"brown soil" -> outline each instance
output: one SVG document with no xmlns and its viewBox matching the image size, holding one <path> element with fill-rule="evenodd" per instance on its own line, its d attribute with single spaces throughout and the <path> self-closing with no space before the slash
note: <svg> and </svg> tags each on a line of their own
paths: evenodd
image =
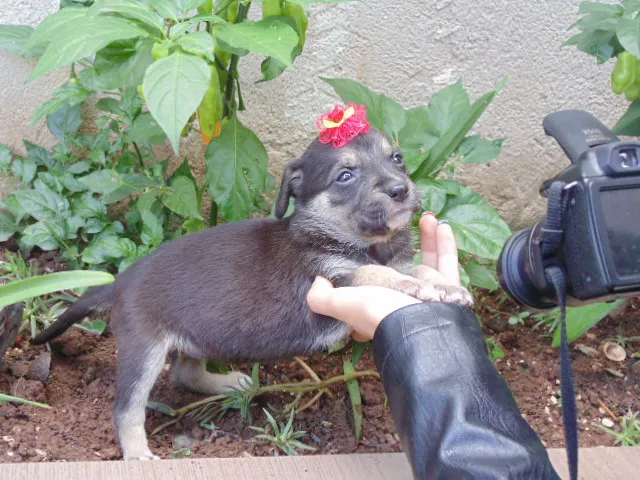
<svg viewBox="0 0 640 480">
<path fill-rule="evenodd" d="M 114 395 L 116 356 L 114 339 L 108 333 L 100 337 L 73 328 L 53 344 L 51 376 L 46 386 L 36 380 L 27 380 L 23 375 L 28 364 L 45 349 L 33 348 L 25 341 L 21 341 L 5 355 L 6 366 L 0 373 L 0 392 L 15 392 L 28 399 L 49 403 L 53 408 L 48 410 L 22 405 L 6 404 L 0 407 L 0 462 L 107 460 L 121 458 L 111 421 L 111 406 Z M 550 338 L 544 336 L 542 330 L 532 331 L 533 320 L 526 319 L 525 325 L 514 328 L 505 322 L 509 315 L 495 313 L 495 309 L 511 313 L 519 311 L 510 300 L 498 307 L 494 296 L 482 296 L 477 310 L 485 325 L 485 333 L 495 338 L 508 354 L 496 364 L 510 387 L 525 417 L 549 447 L 560 447 L 564 445 L 559 395 L 559 366 L 558 351 L 550 347 Z M 355 442 L 351 407 L 345 384 L 334 384 L 331 389 L 334 398 L 322 397 L 317 406 L 296 415 L 295 428 L 308 433 L 301 441 L 318 449 L 313 453 L 391 452 L 402 451 L 379 379 L 369 377 L 360 380 L 364 418 L 361 441 Z M 628 346 L 626 360 L 619 363 L 608 360 L 601 354 L 590 357 L 576 350 L 572 353 L 579 399 L 580 445 L 585 446 L 613 445 L 613 437 L 597 428 L 604 418 L 640 410 L 639 366 L 631 355 L 640 349 L 640 342 Z M 248 427 L 238 412 L 234 411 L 215 424 L 218 429 L 212 432 L 187 419 L 150 438 L 151 449 L 163 458 L 185 455 L 192 457 L 264 456 L 274 454 L 273 448 L 254 439 L 256 432 Z M 577 342 L 600 351 L 602 343 L 623 331 L 626 337 L 640 336 L 640 300 L 633 300 L 614 318 L 607 318 Z M 260 374 L 261 384 L 266 384 L 308 380 L 308 375 L 298 363 L 292 361 L 273 366 L 261 366 Z M 177 408 L 202 398 L 173 388 L 164 371 L 150 398 Z M 348 349 L 331 355 L 319 355 L 305 360 L 322 379 L 342 374 L 343 356 L 351 356 Z M 261 407 L 282 407 L 293 399 L 288 393 L 266 395 L 252 410 L 255 417 L 252 425 L 265 426 L 266 419 Z M 161 413 L 148 410 L 147 431 L 151 431 L 170 419 Z M 54 256 L 39 257 L 44 271 L 61 269 Z M 368 349 L 358 364 L 358 369 L 375 369 L 371 353 Z M 242 370 L 249 374 L 249 367 L 243 365 Z"/>
</svg>

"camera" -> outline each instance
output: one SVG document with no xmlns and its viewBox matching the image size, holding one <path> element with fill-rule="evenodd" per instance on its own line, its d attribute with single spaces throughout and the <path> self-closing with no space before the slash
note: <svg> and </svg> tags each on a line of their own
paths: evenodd
<svg viewBox="0 0 640 480">
<path fill-rule="evenodd" d="M 544 182 L 540 190 L 542 196 L 547 198 L 547 215 L 539 220 L 532 228 L 519 231 L 507 240 L 498 260 L 497 269 L 500 283 L 504 290 L 520 303 L 530 308 L 540 310 L 553 308 L 560 303 L 546 269 L 551 265 L 559 266 L 564 272 L 568 305 L 577 306 L 598 301 L 608 301 L 636 295 L 640 292 L 640 141 L 621 141 L 615 134 L 589 113 L 579 110 L 566 110 L 549 114 L 543 121 L 544 132 L 555 139 L 572 164 L 552 179 Z"/>
</svg>

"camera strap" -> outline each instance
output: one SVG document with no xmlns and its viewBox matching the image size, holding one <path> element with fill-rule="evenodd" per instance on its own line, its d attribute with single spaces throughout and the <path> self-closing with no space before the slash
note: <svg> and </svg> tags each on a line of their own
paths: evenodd
<svg viewBox="0 0 640 480">
<path fill-rule="evenodd" d="M 566 280 L 565 273 L 559 260 L 558 253 L 563 235 L 564 216 L 568 202 L 567 188 L 564 182 L 557 181 L 552 183 L 548 190 L 548 210 L 545 224 L 542 231 L 542 250 L 545 263 L 544 271 L 546 279 L 553 287 L 561 308 L 561 343 L 560 347 L 561 387 L 563 418 L 568 465 L 571 480 L 577 480 L 578 468 L 578 423 L 576 399 L 572 364 L 569 351 L 566 321 Z"/>
</svg>

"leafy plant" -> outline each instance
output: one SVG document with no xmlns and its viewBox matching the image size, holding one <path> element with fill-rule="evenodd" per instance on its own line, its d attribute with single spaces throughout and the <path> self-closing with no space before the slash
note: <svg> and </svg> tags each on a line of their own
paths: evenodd
<svg viewBox="0 0 640 480">
<path fill-rule="evenodd" d="M 509 325 L 515 326 L 520 325 L 524 325 L 526 319 L 530 316 L 531 316 L 531 313 L 527 311 L 523 311 L 516 315 L 512 315 L 508 320 Z"/>
<path fill-rule="evenodd" d="M 631 446 L 640 446 L 640 421 L 638 418 L 639 412 L 633 412 L 629 411 L 620 421 L 621 432 L 618 432 L 609 428 L 599 425 L 597 427 L 615 437 L 614 445 Z"/>
<path fill-rule="evenodd" d="M 247 18 L 252 1 L 202 0 L 64 0 L 59 11 L 47 17 L 36 29 L 26 26 L 0 25 L 0 47 L 18 55 L 40 57 L 30 80 L 61 67 L 71 67 L 70 79 L 34 114 L 34 122 L 45 117 L 50 130 L 60 142 L 51 152 L 25 141 L 28 156 L 14 158 L 8 148 L 0 145 L 0 173 L 10 172 L 21 180 L 23 188 L 0 205 L 0 242 L 16 235 L 25 252 L 36 246 L 46 250 L 62 249 L 70 265 L 122 271 L 165 241 L 216 224 L 220 214 L 228 221 L 242 220 L 257 212 L 269 212 L 265 196 L 273 192 L 274 182 L 267 170 L 267 152 L 257 136 L 242 124 L 237 113 L 245 109 L 238 66 L 240 59 L 251 52 L 266 56 L 262 69 L 265 81 L 278 77 L 304 51 L 309 0 L 281 1 L 278 11 L 255 22 Z M 167 180 L 168 159 L 157 159 L 155 147 L 169 142 L 177 155 L 181 138 L 193 130 L 199 130 L 208 146 L 205 157 L 208 172 L 202 186 L 197 184 L 186 160 Z M 97 106 L 103 113 L 94 127 L 98 134 L 79 133 L 82 105 L 97 95 Z M 128 203 L 124 222 L 108 217 L 108 208 L 119 201 Z M 208 223 L 204 218 L 203 195 L 207 189 L 212 198 Z M 322 3 L 335 3 L 347 0 L 326 0 Z"/>
<path fill-rule="evenodd" d="M 280 450 L 287 455 L 298 456 L 298 450 L 302 450 L 315 451 L 315 448 L 302 443 L 298 440 L 306 435 L 306 431 L 296 431 L 293 427 L 293 423 L 295 416 L 295 410 L 292 410 L 286 425 L 282 422 L 277 422 L 267 410 L 263 409 L 269 422 L 263 427 L 250 426 L 250 428 L 258 432 L 255 438 L 271 443 L 276 449 L 276 456 Z M 273 433 L 269 433 L 271 430 Z"/>
<path fill-rule="evenodd" d="M 456 168 L 462 164 L 485 163 L 498 157 L 504 139 L 486 140 L 477 135 L 468 134 L 488 106 L 504 86 L 504 82 L 472 103 L 461 82 L 457 82 L 437 92 L 432 96 L 427 105 L 406 109 L 394 100 L 352 80 L 336 78 L 322 78 L 332 87 L 345 103 L 352 102 L 367 106 L 367 117 L 371 125 L 385 132 L 402 150 L 408 170 L 422 193 L 423 208 L 436 214 L 438 218 L 449 222 L 455 234 L 462 258 L 471 257 L 464 269 L 472 284 L 491 289 L 497 288 L 495 277 L 485 265 L 471 258 L 496 260 L 504 243 L 511 233 L 508 226 L 488 203 L 477 192 L 461 185 L 453 178 Z"/>
</svg>

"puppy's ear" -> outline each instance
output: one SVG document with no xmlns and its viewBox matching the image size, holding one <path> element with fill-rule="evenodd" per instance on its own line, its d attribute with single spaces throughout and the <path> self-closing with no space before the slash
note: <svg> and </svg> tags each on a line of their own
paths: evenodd
<svg viewBox="0 0 640 480">
<path fill-rule="evenodd" d="M 290 197 L 296 197 L 299 193 L 300 186 L 302 182 L 302 171 L 298 162 L 296 161 L 287 166 L 283 174 L 283 177 L 276 203 L 275 216 L 280 219 L 284 216 L 288 209 Z"/>
</svg>

